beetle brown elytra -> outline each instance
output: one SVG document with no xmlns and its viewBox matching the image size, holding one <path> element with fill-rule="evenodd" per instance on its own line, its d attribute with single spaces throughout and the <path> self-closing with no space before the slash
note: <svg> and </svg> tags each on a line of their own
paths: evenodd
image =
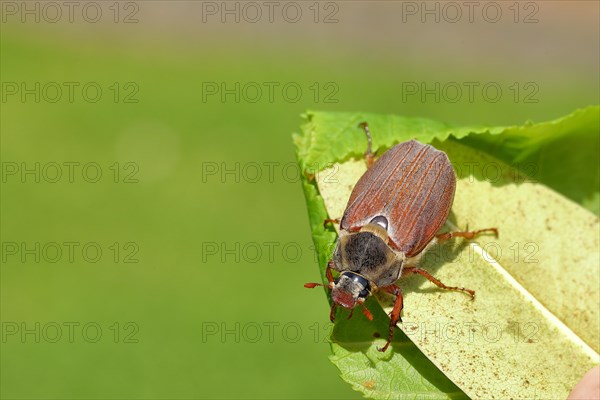
<svg viewBox="0 0 600 400">
<path fill-rule="evenodd" d="M 352 310 L 358 304 L 362 306 L 364 315 L 371 320 L 372 316 L 364 304 L 367 297 L 378 290 L 393 294 L 396 298 L 390 317 L 389 333 L 386 344 L 377 350 L 386 351 L 392 340 L 394 326 L 401 318 L 403 299 L 401 288 L 395 282 L 402 276 L 418 273 L 442 289 L 464 292 L 474 298 L 475 291 L 461 287 L 448 286 L 417 266 L 421 257 L 428 246 L 456 237 L 471 239 L 479 234 L 487 232 L 498 234 L 496 227 L 467 232 L 448 232 L 436 235 L 447 219 L 453 202 L 456 185 L 456 177 L 447 155 L 443 152 L 414 140 L 401 143 L 389 149 L 375 162 L 371 147 L 372 139 L 367 123 L 363 122 L 358 126 L 364 129 L 369 144 L 365 155 L 368 168 L 355 185 L 340 223 L 340 232 L 333 256 L 329 262 L 326 271 L 329 284 L 307 283 L 305 287 L 327 286 L 331 291 L 333 303 L 330 315 L 332 323 L 337 305 Z M 339 276 L 335 279 L 331 270 L 339 271 Z M 325 224 L 339 220 L 327 219 Z"/>
</svg>

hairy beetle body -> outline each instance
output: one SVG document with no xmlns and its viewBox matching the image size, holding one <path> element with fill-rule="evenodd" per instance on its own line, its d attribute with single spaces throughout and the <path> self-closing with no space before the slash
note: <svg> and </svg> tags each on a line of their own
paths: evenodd
<svg viewBox="0 0 600 400">
<path fill-rule="evenodd" d="M 385 351 L 392 340 L 394 326 L 400 319 L 403 302 L 401 288 L 394 283 L 403 275 L 416 274 L 424 276 L 439 287 L 448 290 L 462 291 L 474 297 L 474 291 L 460 287 L 447 286 L 416 265 L 428 246 L 453 237 L 463 237 L 470 239 L 483 232 L 498 232 L 495 228 L 486 229 L 470 232 L 452 232 L 436 235 L 447 219 L 453 202 L 456 185 L 456 178 L 450 161 L 445 153 L 413 140 L 398 144 L 387 151 L 372 165 L 371 138 L 367 123 L 362 124 L 368 139 L 367 162 L 370 167 L 355 185 L 340 223 L 340 233 L 333 256 L 327 267 L 328 288 L 331 289 L 333 303 L 330 316 L 333 321 L 337 304 L 350 310 L 360 303 L 366 316 L 371 319 L 372 315 L 363 304 L 366 298 L 377 289 L 396 295 L 396 300 L 391 314 L 388 339 L 381 351 Z M 322 284 L 308 283 L 305 287 L 312 288 Z M 339 278 L 333 278 L 332 269 L 339 272 Z"/>
</svg>

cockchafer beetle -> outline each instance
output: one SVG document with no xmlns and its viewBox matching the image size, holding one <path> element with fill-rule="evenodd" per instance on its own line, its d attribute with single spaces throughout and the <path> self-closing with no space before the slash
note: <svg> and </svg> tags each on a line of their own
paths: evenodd
<svg viewBox="0 0 600 400">
<path fill-rule="evenodd" d="M 356 305 L 360 304 L 366 317 L 372 319 L 372 315 L 364 304 L 367 297 L 378 290 L 394 294 L 395 300 L 390 317 L 389 333 L 386 344 L 377 350 L 386 351 L 392 340 L 394 327 L 401 319 L 400 315 L 403 307 L 402 289 L 395 283 L 401 276 L 420 274 L 442 289 L 464 292 L 474 298 L 475 291 L 461 287 L 447 286 L 426 271 L 416 266 L 426 249 L 435 244 L 456 237 L 471 239 L 482 232 L 491 232 L 497 235 L 497 228 L 491 228 L 468 232 L 448 232 L 436 235 L 448 217 L 453 202 L 456 184 L 456 177 L 447 155 L 431 146 L 412 140 L 398 144 L 388 150 L 375 163 L 372 151 L 372 139 L 367 123 L 363 122 L 358 126 L 364 129 L 368 143 L 366 157 L 368 169 L 355 185 L 341 220 L 325 220 L 325 224 L 332 222 L 340 223 L 340 233 L 332 258 L 328 263 L 326 274 L 330 284 L 308 283 L 304 287 L 326 286 L 330 289 L 333 302 L 329 319 L 333 322 L 337 304 L 352 311 Z M 335 279 L 331 270 L 339 271 L 339 276 Z"/>
</svg>

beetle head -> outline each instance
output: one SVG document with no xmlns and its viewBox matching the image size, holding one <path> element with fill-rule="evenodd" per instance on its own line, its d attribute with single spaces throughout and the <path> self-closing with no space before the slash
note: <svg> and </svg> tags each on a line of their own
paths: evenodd
<svg viewBox="0 0 600 400">
<path fill-rule="evenodd" d="M 333 283 L 331 295 L 334 302 L 346 308 L 351 309 L 358 303 L 363 303 L 370 293 L 371 286 L 368 280 L 362 276 L 356 273 L 349 271 L 345 271 Z"/>
<path fill-rule="evenodd" d="M 304 285 L 307 288 L 313 288 L 319 286 L 324 286 L 331 289 L 333 302 L 331 309 L 330 316 L 331 321 L 334 321 L 336 307 L 339 305 L 351 310 L 359 303 L 363 309 L 363 314 L 370 320 L 374 319 L 371 313 L 367 308 L 364 303 L 369 294 L 371 294 L 371 284 L 368 279 L 356 273 L 350 271 L 346 271 L 341 273 L 337 279 L 333 280 L 333 277 L 329 274 L 330 282 L 327 286 L 320 283 L 308 283 Z M 349 318 L 352 316 L 352 310 L 351 312 Z"/>
</svg>

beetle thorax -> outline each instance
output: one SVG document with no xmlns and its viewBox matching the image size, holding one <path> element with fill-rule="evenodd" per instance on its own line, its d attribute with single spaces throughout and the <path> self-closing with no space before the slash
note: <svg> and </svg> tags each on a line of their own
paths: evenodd
<svg viewBox="0 0 600 400">
<path fill-rule="evenodd" d="M 403 254 L 395 251 L 388 245 L 388 236 L 386 230 L 381 226 L 377 224 L 367 224 L 357 232 L 352 232 L 342 231 L 336 248 L 333 257 L 334 262 L 338 271 L 351 271 L 359 274 L 367 279 L 376 286 L 388 285 L 398 279 L 404 258 Z"/>
</svg>

